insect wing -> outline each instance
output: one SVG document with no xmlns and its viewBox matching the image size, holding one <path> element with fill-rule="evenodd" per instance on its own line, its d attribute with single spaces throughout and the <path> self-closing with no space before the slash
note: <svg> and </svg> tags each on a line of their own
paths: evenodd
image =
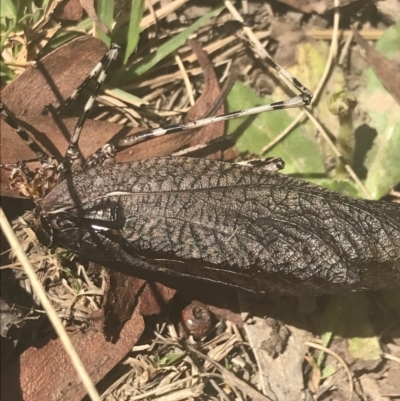
<svg viewBox="0 0 400 401">
<path fill-rule="evenodd" d="M 284 175 L 229 163 L 189 158 L 158 158 L 117 165 L 110 168 L 92 168 L 62 183 L 43 200 L 44 212 L 56 222 L 56 232 L 62 245 L 88 258 L 103 261 L 119 260 L 135 266 L 144 261 L 159 270 L 225 283 L 258 292 L 273 290 L 286 293 L 324 293 L 352 289 L 360 289 L 389 286 L 400 282 L 400 272 L 394 266 L 394 261 L 400 259 L 400 205 L 389 203 L 354 199 Z M 382 273 L 383 279 L 376 278 L 375 271 Z"/>
</svg>

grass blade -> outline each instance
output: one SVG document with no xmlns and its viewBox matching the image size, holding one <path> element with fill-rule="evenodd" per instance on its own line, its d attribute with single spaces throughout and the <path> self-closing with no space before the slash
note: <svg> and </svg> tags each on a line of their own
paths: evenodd
<svg viewBox="0 0 400 401">
<path fill-rule="evenodd" d="M 124 64 L 126 64 L 129 58 L 135 50 L 139 39 L 140 29 L 140 24 L 143 16 L 144 4 L 144 0 L 132 0 L 131 14 L 130 19 L 128 33 L 126 50 L 124 58 Z"/>
<path fill-rule="evenodd" d="M 222 6 L 206 14 L 186 29 L 162 45 L 154 52 L 145 57 L 140 61 L 125 69 L 121 72 L 112 80 L 113 84 L 117 85 L 124 82 L 128 79 L 130 80 L 134 76 L 140 76 L 152 68 L 160 61 L 183 45 L 192 34 L 209 19 L 219 14 L 224 7 Z"/>
</svg>

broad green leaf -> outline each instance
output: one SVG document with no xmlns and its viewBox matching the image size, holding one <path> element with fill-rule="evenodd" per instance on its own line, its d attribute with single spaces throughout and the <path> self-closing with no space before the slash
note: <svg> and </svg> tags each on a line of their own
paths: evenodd
<svg viewBox="0 0 400 401">
<path fill-rule="evenodd" d="M 353 182 L 346 180 L 342 180 L 338 181 L 334 179 L 313 179 L 309 181 L 311 181 L 314 183 L 327 188 L 331 190 L 345 194 L 354 197 L 363 197 L 359 189 Z"/>
<path fill-rule="evenodd" d="M 373 332 L 372 327 L 368 319 L 365 319 L 358 328 L 363 336 L 357 337 L 348 338 L 348 349 L 351 355 L 355 358 L 366 360 L 380 360 L 382 351 L 381 350 L 379 340 L 377 336 Z"/>
<path fill-rule="evenodd" d="M 278 156 L 283 158 L 286 164 L 284 172 L 288 173 L 313 174 L 324 174 L 325 171 L 322 159 L 310 125 L 305 125 L 301 124 L 292 131 L 290 135 L 285 138 L 274 147 L 272 151 L 267 153 L 266 156 Z M 237 147 L 240 152 L 261 153 L 261 149 L 282 132 L 291 122 L 293 118 L 288 112 L 284 110 L 263 113 L 258 115 L 229 121 L 227 125 L 227 134 L 235 134 L 242 133 L 237 142 Z M 234 86 L 227 100 L 229 112 L 249 108 L 258 105 L 271 103 L 277 100 L 269 97 L 259 98 L 254 91 L 242 83 L 238 82 Z"/>
<path fill-rule="evenodd" d="M 317 42 L 313 41 L 299 44 L 296 49 L 297 55 L 297 63 L 288 71 L 304 85 L 314 92 L 320 83 L 329 55 L 329 44 L 322 41 Z M 345 90 L 345 80 L 343 72 L 340 68 L 331 68 L 328 80 L 319 95 L 314 101 L 314 114 L 322 125 L 332 137 L 337 137 L 340 129 L 339 118 L 331 113 L 329 109 L 329 100 L 333 94 Z M 334 157 L 333 152 L 323 138 L 319 136 L 318 143 L 322 159 L 326 161 Z M 278 87 L 274 93 L 274 99 L 281 100 L 287 97 Z M 315 136 L 316 129 L 310 121 L 307 122 L 308 129 L 312 136 Z M 299 109 L 293 109 L 288 111 L 289 114 L 295 116 L 299 113 Z"/>
<path fill-rule="evenodd" d="M 364 165 L 368 172 L 364 183 L 367 189 L 372 195 L 374 199 L 378 199 L 385 195 L 393 186 L 400 182 L 400 165 L 399 161 L 400 149 L 400 106 L 386 90 L 380 82 L 370 67 L 363 75 L 363 81 L 365 85 L 362 89 L 358 97 L 359 104 L 360 108 L 368 118 L 366 124 L 376 130 L 376 136 L 373 141 L 371 149 L 367 153 L 364 163 Z M 376 49 L 383 55 L 389 58 L 400 57 L 400 21 L 396 26 L 388 29 L 376 45 Z M 360 127 L 360 132 L 364 132 L 365 122 Z"/>
<path fill-rule="evenodd" d="M 381 358 L 381 350 L 379 340 L 369 319 L 369 304 L 367 294 L 363 293 L 358 293 L 354 294 L 350 294 L 344 297 L 348 312 L 346 319 L 347 324 L 345 325 L 344 332 L 348 342 L 348 350 L 353 357 L 365 360 L 377 360 Z"/>
<path fill-rule="evenodd" d="M 315 128 L 310 121 L 306 121 L 299 125 L 285 138 L 264 156 L 280 156 L 285 160 L 286 164 L 284 172 L 294 174 L 318 184 L 330 184 L 327 179 L 323 162 L 330 154 L 325 148 L 323 141 L 316 142 L 315 133 Z M 228 133 L 233 133 L 242 124 L 243 135 L 238 141 L 237 146 L 239 150 L 260 154 L 260 150 L 281 133 L 292 121 L 300 113 L 300 109 L 293 109 L 285 111 L 273 111 L 244 121 L 231 121 L 228 125 Z M 329 49 L 326 43 L 307 43 L 299 45 L 297 49 L 298 62 L 296 66 L 290 69 L 291 74 L 306 86 L 312 90 L 316 88 L 323 73 L 328 55 Z M 228 98 L 228 105 L 229 111 L 238 110 L 253 106 L 288 99 L 287 95 L 278 86 L 271 97 L 260 99 L 252 92 L 237 84 Z M 338 131 L 339 125 L 338 119 L 329 112 L 327 100 L 333 92 L 340 91 L 343 87 L 344 78 L 341 70 L 333 70 L 331 76 L 328 89 L 324 90 L 316 105 L 318 118 L 325 127 L 330 127 L 332 133 Z M 326 185 L 331 187 L 336 185 Z"/>
</svg>

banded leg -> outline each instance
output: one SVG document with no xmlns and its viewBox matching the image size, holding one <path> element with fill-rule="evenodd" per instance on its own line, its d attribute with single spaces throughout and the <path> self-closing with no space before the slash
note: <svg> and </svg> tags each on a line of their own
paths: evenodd
<svg viewBox="0 0 400 401">
<path fill-rule="evenodd" d="M 39 161 L 43 166 L 47 165 L 52 163 L 52 157 L 42 150 L 42 149 L 30 134 L 23 128 L 10 111 L 3 103 L 0 103 L 0 111 L 2 119 L 12 128 L 13 128 L 18 135 L 27 145 L 34 153 L 36 157 L 35 160 Z"/>
<path fill-rule="evenodd" d="M 272 60 L 269 56 L 267 52 L 256 49 L 257 55 L 261 58 L 271 67 L 292 84 L 301 94 L 285 101 L 276 102 L 269 105 L 260 106 L 216 116 L 203 118 L 196 121 L 162 127 L 154 129 L 147 129 L 118 140 L 112 141 L 106 144 L 88 159 L 86 166 L 88 167 L 98 165 L 103 163 L 105 159 L 114 157 L 119 151 L 149 140 L 159 136 L 172 134 L 183 131 L 196 129 L 219 122 L 228 120 L 257 114 L 270 111 L 292 108 L 302 107 L 310 104 L 313 96 L 311 91 L 302 84 L 287 71 Z"/>
<path fill-rule="evenodd" d="M 109 52 L 107 52 L 92 70 L 78 88 L 76 88 L 68 98 L 61 104 L 56 108 L 51 105 L 46 105 L 42 113 L 46 114 L 49 112 L 54 115 L 60 115 L 61 111 L 68 107 L 79 95 L 84 88 L 103 70 L 105 69 L 109 61 L 110 57 L 110 52 L 113 46 L 117 45 L 112 45 Z"/>
<path fill-rule="evenodd" d="M 252 22 L 248 23 L 248 21 L 243 21 L 239 14 L 238 14 L 234 8 L 227 5 L 231 13 L 237 18 L 237 22 L 241 23 L 243 29 L 246 36 L 241 32 L 235 31 L 235 35 L 249 46 L 257 57 L 267 65 L 267 67 L 271 67 L 282 77 L 287 81 L 295 88 L 300 92 L 300 96 L 304 99 L 306 105 L 310 105 L 313 97 L 313 93 L 286 70 L 272 59 L 266 50 L 259 41 L 255 38 L 253 33 L 247 29 L 248 26 L 253 25 Z"/>
<path fill-rule="evenodd" d="M 160 136 L 173 134 L 179 132 L 196 129 L 219 122 L 257 114 L 270 111 L 292 108 L 301 107 L 309 104 L 310 97 L 306 96 L 297 96 L 287 100 L 273 103 L 269 105 L 263 105 L 248 109 L 233 112 L 217 116 L 207 117 L 196 121 L 162 127 L 154 129 L 147 129 L 118 140 L 109 142 L 101 148 L 87 160 L 87 166 L 92 166 L 100 164 L 107 158 L 111 157 L 115 157 L 115 154 L 124 149 Z"/>
<path fill-rule="evenodd" d="M 71 137 L 69 145 L 67 151 L 66 151 L 64 160 L 60 167 L 61 170 L 68 170 L 72 164 L 74 160 L 78 158 L 79 155 L 78 146 L 79 137 L 85 122 L 97 96 L 100 90 L 102 85 L 106 79 L 107 73 L 112 63 L 117 57 L 119 48 L 116 44 L 112 44 L 106 56 L 107 60 L 100 72 L 98 76 L 96 85 L 93 92 L 86 103 L 83 111 L 75 126 L 74 131 Z"/>
<path fill-rule="evenodd" d="M 37 199 L 41 198 L 45 192 L 56 180 L 56 174 L 57 161 L 43 150 L 34 139 L 19 123 L 5 105 L 0 103 L 1 116 L 8 125 L 15 130 L 18 135 L 37 156 L 33 159 L 20 161 L 12 164 L 0 164 L 0 168 L 11 170 L 10 178 L 10 187 L 17 192 L 19 192 L 22 196 Z M 35 172 L 29 169 L 27 163 L 39 161 L 43 167 L 41 171 Z"/>
<path fill-rule="evenodd" d="M 293 85 L 293 87 L 297 89 L 300 93 L 299 97 L 301 97 L 306 105 L 310 105 L 313 97 L 313 93 L 299 81 L 294 77 L 286 70 L 274 61 L 268 54 L 264 49 L 260 49 L 256 48 L 249 42 L 249 46 L 253 49 L 255 53 L 267 66 L 272 67 L 276 71 L 283 77 Z"/>
<path fill-rule="evenodd" d="M 258 169 L 263 170 L 275 172 L 284 169 L 285 165 L 285 163 L 283 159 L 279 157 L 268 157 L 264 159 L 253 159 L 236 162 L 236 164 L 258 168 Z"/>
</svg>

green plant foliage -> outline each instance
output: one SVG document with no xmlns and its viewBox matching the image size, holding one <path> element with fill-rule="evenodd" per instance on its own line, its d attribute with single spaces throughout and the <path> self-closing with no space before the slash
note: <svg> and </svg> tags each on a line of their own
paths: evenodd
<svg viewBox="0 0 400 401">
<path fill-rule="evenodd" d="M 303 174 L 307 177 L 308 174 L 325 174 L 325 170 L 321 156 L 316 142 L 312 132 L 309 130 L 310 126 L 300 125 L 294 129 L 292 133 L 275 146 L 273 150 L 264 156 L 279 156 L 283 158 L 286 164 L 284 172 L 289 174 L 292 173 Z M 261 149 L 265 146 L 278 135 L 292 122 L 293 118 L 286 110 L 281 110 L 268 113 L 263 113 L 257 116 L 231 120 L 227 125 L 227 133 L 236 135 L 238 131 L 242 134 L 237 142 L 237 147 L 240 152 L 248 152 L 257 154 L 261 154 Z M 249 108 L 258 105 L 271 103 L 278 100 L 269 97 L 259 98 L 254 91 L 242 83 L 238 82 L 233 88 L 227 99 L 228 111 L 232 111 Z"/>
<path fill-rule="evenodd" d="M 364 183 L 367 189 L 372 195 L 374 199 L 378 199 L 388 193 L 388 191 L 400 182 L 400 164 L 398 161 L 400 153 L 400 106 L 386 90 L 375 74 L 372 68 L 368 68 L 363 75 L 363 86 L 358 97 L 359 107 L 364 112 L 367 117 L 367 121 L 360 122 L 360 133 L 364 133 L 363 129 L 367 126 L 376 130 L 376 134 L 371 147 L 367 152 L 364 162 L 367 173 Z M 376 49 L 384 56 L 390 58 L 400 57 L 400 21 L 397 25 L 386 31 L 380 40 L 376 43 Z"/>
</svg>

